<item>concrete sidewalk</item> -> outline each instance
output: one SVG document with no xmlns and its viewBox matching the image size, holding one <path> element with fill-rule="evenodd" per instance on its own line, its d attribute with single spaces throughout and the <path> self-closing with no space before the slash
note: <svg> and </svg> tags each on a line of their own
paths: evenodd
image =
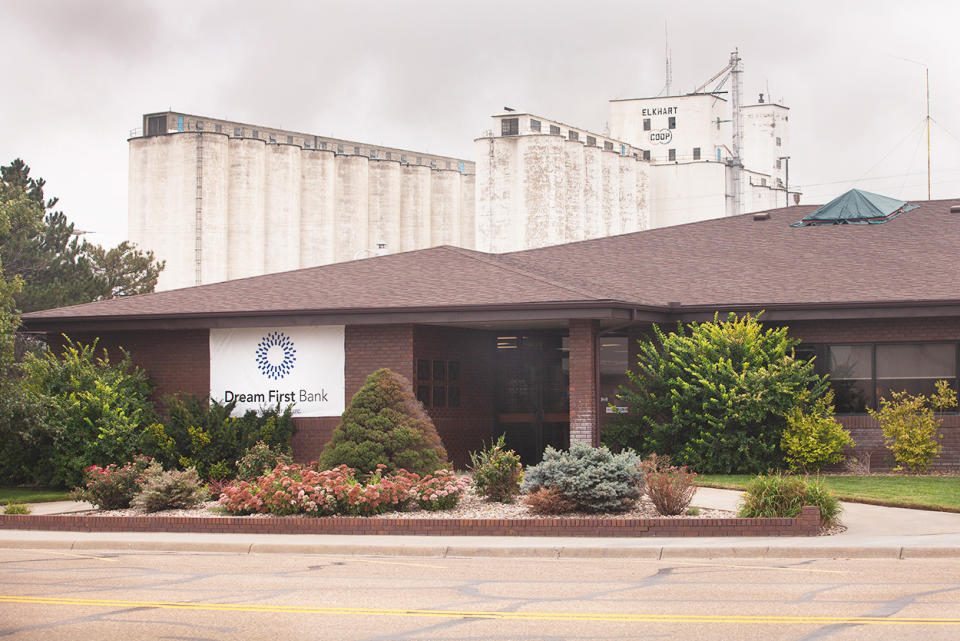
<svg viewBox="0 0 960 641">
<path fill-rule="evenodd" d="M 638 558 L 655 559 L 692 558 L 960 558 L 960 514 L 845 503 L 841 519 L 849 529 L 840 535 L 817 537 L 732 537 L 676 538 L 656 537 L 634 538 L 412 536 L 274 535 L 173 533 L 98 533 L 0 530 L 0 548 L 40 548 L 68 550 L 133 550 L 163 552 L 181 551 L 215 553 L 280 553 L 436 557 L 440 558 L 473 557 L 598 558 Z M 735 509 L 741 492 L 700 487 L 692 504 L 706 508 Z M 84 504 L 64 502 L 35 505 L 34 514 L 75 513 L 90 509 Z"/>
</svg>

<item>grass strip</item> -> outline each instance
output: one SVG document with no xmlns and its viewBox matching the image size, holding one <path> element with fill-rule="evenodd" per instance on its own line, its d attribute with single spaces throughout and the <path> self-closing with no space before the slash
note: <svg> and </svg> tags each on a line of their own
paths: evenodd
<svg viewBox="0 0 960 641">
<path fill-rule="evenodd" d="M 885 506 L 953 512 L 960 512 L 960 476 L 919 476 L 898 474 L 853 476 L 849 475 L 827 475 L 819 476 L 840 500 Z M 754 475 L 721 475 L 706 474 L 697 476 L 697 486 L 744 490 Z"/>
</svg>

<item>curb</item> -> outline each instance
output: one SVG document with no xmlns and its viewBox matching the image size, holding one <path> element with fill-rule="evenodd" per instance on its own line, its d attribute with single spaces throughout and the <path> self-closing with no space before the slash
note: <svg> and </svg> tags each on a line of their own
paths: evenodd
<svg viewBox="0 0 960 641">
<path fill-rule="evenodd" d="M 610 558 L 659 560 L 720 558 L 725 559 L 807 558 L 812 559 L 937 559 L 960 558 L 960 547 L 860 546 L 721 546 L 714 547 L 668 546 L 606 547 L 592 546 L 528 546 L 522 547 L 443 545 L 368 545 L 179 541 L 154 541 L 127 539 L 92 540 L 88 539 L 66 540 L 9 539 L 0 541 L 0 549 L 42 549 L 88 551 L 141 551 L 251 554 L 304 554 L 308 555 L 445 558 L 593 559 Z"/>
</svg>

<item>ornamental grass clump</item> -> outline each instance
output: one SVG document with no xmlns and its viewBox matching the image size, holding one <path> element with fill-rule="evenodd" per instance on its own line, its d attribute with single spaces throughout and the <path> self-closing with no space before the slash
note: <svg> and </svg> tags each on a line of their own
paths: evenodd
<svg viewBox="0 0 960 641">
<path fill-rule="evenodd" d="M 131 502 L 132 506 L 148 512 L 155 512 L 168 509 L 186 509 L 194 507 L 203 501 L 202 487 L 197 471 L 193 467 L 186 470 L 172 470 L 164 471 L 157 466 L 146 474 L 137 494 Z"/>
<path fill-rule="evenodd" d="M 474 480 L 474 486 L 478 494 L 491 501 L 500 502 L 512 502 L 514 498 L 520 491 L 520 483 L 522 479 L 522 468 L 519 456 L 512 450 L 505 449 L 505 435 L 501 434 L 497 440 L 492 442 L 489 448 L 483 448 L 476 452 L 470 452 L 471 468 Z"/>
<path fill-rule="evenodd" d="M 422 475 L 444 468 L 448 468 L 447 453 L 431 419 L 415 396 L 410 383 L 406 378 L 388 369 L 380 369 L 370 375 L 342 414 L 341 423 L 319 457 L 319 467 L 329 469 L 345 464 L 361 473 L 371 473 L 381 464 L 391 471 L 403 469 Z"/>
<path fill-rule="evenodd" d="M 777 474 L 766 476 L 758 476 L 749 483 L 737 516 L 744 518 L 762 517 L 785 518 L 799 517 L 804 506 L 817 506 L 820 510 L 821 526 L 830 526 L 835 525 L 842 509 L 838 500 L 824 484 L 822 480 Z"/>
<path fill-rule="evenodd" d="M 412 494 L 416 502 L 422 509 L 430 511 L 438 511 L 451 509 L 457 505 L 464 492 L 469 486 L 469 479 L 457 477 L 454 473 L 447 470 L 439 470 L 421 479 L 412 487 Z"/>
<path fill-rule="evenodd" d="M 614 455 L 605 447 L 596 448 L 575 441 L 566 453 L 547 446 L 541 463 L 527 469 L 520 489 L 526 493 L 534 492 L 542 488 L 555 490 L 581 510 L 595 512 L 618 512 L 630 509 L 642 493 L 642 476 L 638 466 L 639 458 L 630 450 Z"/>
<path fill-rule="evenodd" d="M 697 475 L 684 467 L 671 466 L 669 457 L 653 454 L 639 464 L 646 487 L 646 493 L 659 514 L 666 516 L 684 514 L 696 492 L 694 481 Z"/>
</svg>

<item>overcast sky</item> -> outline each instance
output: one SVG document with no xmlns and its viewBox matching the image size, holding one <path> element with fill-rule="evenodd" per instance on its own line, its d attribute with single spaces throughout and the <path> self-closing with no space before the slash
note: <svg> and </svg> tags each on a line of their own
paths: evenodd
<svg viewBox="0 0 960 641">
<path fill-rule="evenodd" d="M 126 238 L 127 138 L 145 113 L 168 109 L 473 159 L 473 139 L 492 126 L 488 117 L 506 105 L 600 132 L 608 119 L 608 99 L 656 95 L 664 86 L 664 23 L 668 24 L 675 92 L 690 91 L 722 68 L 736 46 L 744 61 L 744 90 L 750 101 L 762 90 L 791 108 L 790 182 L 804 190 L 802 203 L 823 203 L 853 186 L 905 199 L 926 199 L 926 155 L 923 65 L 930 69 L 933 152 L 933 198 L 960 197 L 960 51 L 957 44 L 960 2 L 913 0 L 767 2 L 428 1 L 190 2 L 0 0 L 0 37 L 5 57 L 0 83 L 0 163 L 23 157 L 78 228 L 97 232 L 90 239 L 110 246 Z"/>
</svg>

